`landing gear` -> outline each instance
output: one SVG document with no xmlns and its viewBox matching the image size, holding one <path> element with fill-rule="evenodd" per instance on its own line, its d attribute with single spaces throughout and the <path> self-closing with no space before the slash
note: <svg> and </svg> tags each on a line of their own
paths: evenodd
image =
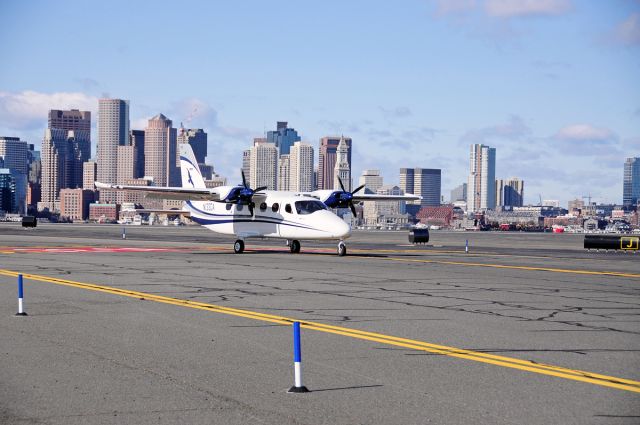
<svg viewBox="0 0 640 425">
<path fill-rule="evenodd" d="M 301 248 L 301 245 L 299 241 L 297 240 L 292 240 L 289 244 L 290 249 L 291 253 L 299 253 Z"/>
<path fill-rule="evenodd" d="M 244 250 L 244 244 L 243 240 L 239 240 L 241 239 L 237 240 L 236 240 L 234 244 L 234 252 L 237 254 L 239 254 L 243 252 Z"/>
<path fill-rule="evenodd" d="M 345 256 L 347 252 L 347 249 L 345 243 L 342 241 L 341 240 L 338 244 L 338 255 L 341 256 Z"/>
</svg>

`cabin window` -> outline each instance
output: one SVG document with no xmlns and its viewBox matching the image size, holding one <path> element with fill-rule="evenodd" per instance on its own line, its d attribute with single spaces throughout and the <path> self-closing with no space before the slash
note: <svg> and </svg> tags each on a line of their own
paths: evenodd
<svg viewBox="0 0 640 425">
<path fill-rule="evenodd" d="M 264 202 L 262 202 L 259 207 L 261 211 L 265 211 L 267 208 L 267 204 Z"/>
<path fill-rule="evenodd" d="M 315 200 L 307 200 L 303 201 L 295 201 L 295 205 L 297 213 L 301 215 L 308 215 L 320 210 L 326 210 L 327 208 L 325 204 L 319 201 Z"/>
<path fill-rule="evenodd" d="M 226 209 L 227 211 L 231 210 L 232 206 L 232 204 L 228 203 L 226 205 Z"/>
<path fill-rule="evenodd" d="M 290 214 L 292 214 L 292 208 L 290 204 L 286 204 L 285 209 L 286 212 Z"/>
<path fill-rule="evenodd" d="M 279 209 L 279 205 L 278 203 L 274 203 L 272 206 L 272 210 L 273 212 L 277 212 Z"/>
<path fill-rule="evenodd" d="M 238 204 L 236 209 L 238 210 L 236 211 L 241 211 L 243 210 L 243 206 L 242 204 Z"/>
</svg>

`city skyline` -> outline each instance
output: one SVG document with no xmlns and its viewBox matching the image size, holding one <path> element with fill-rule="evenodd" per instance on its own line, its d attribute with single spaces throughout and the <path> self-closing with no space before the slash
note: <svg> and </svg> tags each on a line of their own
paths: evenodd
<svg viewBox="0 0 640 425">
<path fill-rule="evenodd" d="M 1 34 L 15 42 L 0 46 L 0 51 L 8 60 L 0 75 L 0 135 L 19 138 L 40 147 L 48 109 L 75 109 L 91 111 L 96 118 L 98 99 L 105 96 L 130 100 L 131 129 L 143 130 L 150 117 L 162 112 L 176 123 L 189 119 L 188 128 L 203 128 L 208 134 L 209 163 L 232 184 L 238 183 L 242 153 L 254 137 L 265 136 L 276 121 L 286 121 L 313 147 L 323 136 L 347 134 L 355 141 L 351 174 L 358 177 L 363 169 L 379 169 L 387 182 L 397 184 L 399 167 L 441 168 L 443 194 L 467 181 L 469 145 L 483 143 L 497 148 L 496 177 L 516 175 L 527 183 L 524 204 L 537 204 L 539 197 L 566 201 L 590 194 L 595 202 L 622 203 L 624 159 L 640 156 L 640 88 L 634 84 L 640 63 L 640 5 L 632 1 L 585 2 L 550 0 L 535 10 L 522 1 L 508 9 L 505 2 L 489 1 L 409 2 L 400 8 L 380 2 L 359 5 L 330 2 L 302 7 L 286 1 L 270 5 L 255 2 L 246 7 L 191 2 L 187 4 L 197 35 L 133 20 L 142 13 L 167 20 L 169 12 L 131 3 L 129 14 L 118 21 L 124 32 L 100 31 L 118 12 L 118 4 L 97 5 L 89 10 L 70 2 L 55 6 L 47 3 L 4 3 L 0 9 L 9 19 Z M 87 56 L 72 68 L 43 41 L 46 21 L 69 18 L 77 23 L 73 28 L 60 28 L 51 38 L 83 34 L 77 49 Z M 275 16 L 297 22 L 314 22 L 338 15 L 352 24 L 334 33 L 320 35 L 282 27 L 282 31 L 265 33 L 260 26 Z M 147 42 L 154 37 L 163 40 L 158 46 L 173 52 L 176 62 L 182 56 L 199 57 L 198 67 L 165 67 L 165 56 Z M 300 66 L 282 68 L 269 53 L 277 46 L 288 52 Z M 92 131 L 93 149 L 99 139 L 94 118 Z M 39 72 L 42 61 L 48 64 L 47 79 Z M 216 19 L 216 28 L 210 29 L 207 19 Z"/>
</svg>

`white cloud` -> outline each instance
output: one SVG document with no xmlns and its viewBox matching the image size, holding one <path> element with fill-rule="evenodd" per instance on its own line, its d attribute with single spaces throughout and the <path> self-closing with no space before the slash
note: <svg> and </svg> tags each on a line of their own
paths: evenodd
<svg viewBox="0 0 640 425">
<path fill-rule="evenodd" d="M 530 16 L 551 16 L 563 14 L 571 9 L 571 0 L 487 0 L 485 3 L 485 11 L 489 16 L 499 18 L 525 17 Z"/>
<path fill-rule="evenodd" d="M 618 43 L 629 46 L 640 45 L 640 13 L 637 12 L 632 14 L 624 21 L 617 25 L 614 32 L 614 38 Z"/>
<path fill-rule="evenodd" d="M 98 105 L 98 98 L 79 92 L 68 92 L 46 93 L 31 91 L 24 91 L 19 93 L 7 92 L 0 92 L 0 127 L 16 130 L 31 130 L 39 128 L 46 128 L 47 124 L 47 117 L 49 109 L 71 109 L 90 110 L 95 118 Z"/>
<path fill-rule="evenodd" d="M 564 127 L 556 133 L 555 138 L 560 140 L 578 142 L 585 142 L 608 143 L 618 140 L 616 134 L 610 130 L 605 128 L 597 128 L 588 124 L 575 124 Z"/>
<path fill-rule="evenodd" d="M 386 119 L 403 118 L 407 117 L 412 115 L 412 111 L 408 107 L 404 106 L 400 106 L 388 109 L 383 107 L 379 108 L 383 115 Z"/>
<path fill-rule="evenodd" d="M 438 16 L 448 15 L 459 14 L 468 12 L 472 10 L 476 7 L 476 0 L 436 0 L 436 12 Z"/>
<path fill-rule="evenodd" d="M 497 140 L 518 141 L 523 139 L 531 134 L 531 130 L 526 124 L 522 118 L 516 115 L 511 115 L 506 123 L 500 124 L 479 129 L 471 130 L 465 133 L 460 139 L 461 143 L 466 144 L 472 144 L 483 143 Z"/>
</svg>

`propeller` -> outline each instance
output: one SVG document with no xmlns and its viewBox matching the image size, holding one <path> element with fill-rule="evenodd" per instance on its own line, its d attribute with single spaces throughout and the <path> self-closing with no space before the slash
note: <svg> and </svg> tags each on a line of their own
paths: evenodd
<svg viewBox="0 0 640 425">
<path fill-rule="evenodd" d="M 252 216 L 254 215 L 254 209 L 255 205 L 252 200 L 254 194 L 262 191 L 267 189 L 269 187 L 265 186 L 259 187 L 255 189 L 250 188 L 247 183 L 245 175 L 243 170 L 241 170 L 242 180 L 242 187 L 237 187 L 233 189 L 227 197 L 227 202 L 235 203 L 241 205 L 247 205 Z"/>
<path fill-rule="evenodd" d="M 342 190 L 333 192 L 325 202 L 326 205 L 331 208 L 344 208 L 349 207 L 354 216 L 356 216 L 356 212 L 353 200 L 353 195 L 362 190 L 365 186 L 364 184 L 356 188 L 354 191 L 350 192 L 346 190 L 342 181 L 338 176 L 339 183 Z"/>
</svg>

